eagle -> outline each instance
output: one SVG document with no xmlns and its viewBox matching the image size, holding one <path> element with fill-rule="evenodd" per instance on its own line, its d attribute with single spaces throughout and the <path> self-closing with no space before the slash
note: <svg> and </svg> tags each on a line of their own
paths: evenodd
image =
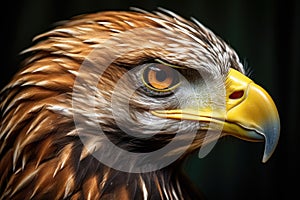
<svg viewBox="0 0 300 200">
<path fill-rule="evenodd" d="M 67 21 L 63 21 L 54 28 L 34 38 L 34 44 L 22 52 L 26 56 L 19 70 L 5 87 L 0 92 L 0 199 L 99 199 L 103 200 L 120 199 L 124 200 L 137 199 L 151 200 L 166 199 L 203 199 L 203 195 L 187 176 L 183 166 L 185 161 L 190 155 L 198 152 L 199 157 L 203 157 L 211 150 L 218 139 L 227 136 L 233 136 L 247 141 L 264 142 L 263 162 L 267 161 L 275 150 L 279 138 L 280 124 L 278 112 L 272 99 L 266 91 L 247 77 L 247 71 L 240 61 L 237 53 L 223 40 L 194 18 L 188 20 L 171 11 L 160 8 L 152 12 L 136 9 L 128 11 L 104 11 L 76 16 Z"/>
</svg>

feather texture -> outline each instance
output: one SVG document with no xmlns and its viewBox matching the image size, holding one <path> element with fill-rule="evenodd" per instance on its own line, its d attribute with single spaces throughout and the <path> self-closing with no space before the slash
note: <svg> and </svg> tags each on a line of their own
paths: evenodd
<svg viewBox="0 0 300 200">
<path fill-rule="evenodd" d="M 75 17 L 52 30 L 34 38 L 35 45 L 22 52 L 30 55 L 24 62 L 23 66 L 8 85 L 2 90 L 0 108 L 1 113 L 0 130 L 0 169 L 1 173 L 0 182 L 0 199 L 133 199 L 198 199 L 203 196 L 194 188 L 181 170 L 181 160 L 163 169 L 153 172 L 137 174 L 121 172 L 106 166 L 93 157 L 90 153 L 101 149 L 101 138 L 98 138 L 99 142 L 92 140 L 85 147 L 81 142 L 73 120 L 72 95 L 73 87 L 76 77 L 82 77 L 82 84 L 88 84 L 97 73 L 84 74 L 79 70 L 82 63 L 87 61 L 94 65 L 98 65 L 106 57 L 98 57 L 94 60 L 88 57 L 94 48 L 98 48 L 110 38 L 114 37 L 118 47 L 112 45 L 110 50 L 112 54 L 117 49 L 138 45 L 146 41 L 156 48 L 133 51 L 117 59 L 105 72 L 99 81 L 97 88 L 91 88 L 91 92 L 96 92 L 99 97 L 96 102 L 97 116 L 98 121 L 93 121 L 93 115 L 85 110 L 85 106 L 92 103 L 83 96 L 79 96 L 74 100 L 79 102 L 82 119 L 82 123 L 100 124 L 105 132 L 122 147 L 134 151 L 139 151 L 146 144 L 144 140 L 134 140 L 130 137 L 124 136 L 114 123 L 110 106 L 112 91 L 118 81 L 132 66 L 136 66 L 147 60 L 159 58 L 174 65 L 210 70 L 220 74 L 226 74 L 228 68 L 232 67 L 243 72 L 243 68 L 235 52 L 219 38 L 197 21 L 193 23 L 169 11 L 162 10 L 155 13 L 143 12 L 103 12 Z M 143 110 L 148 110 L 142 100 L 146 98 L 135 94 L 137 99 L 132 103 L 139 113 L 132 113 L 132 117 L 136 119 L 135 123 L 142 123 L 139 119 L 150 117 Z M 169 142 L 172 138 L 173 123 L 164 132 L 163 137 L 153 138 L 152 144 L 158 148 Z M 122 38 L 121 33 L 136 28 L 155 28 L 155 32 L 151 30 L 143 32 L 134 38 Z M 204 136 L 200 134 L 190 148 L 189 153 L 200 147 Z M 125 89 L 119 93 L 124 96 L 128 95 Z M 216 139 L 212 134 L 211 141 Z M 104 56 L 109 52 L 103 52 Z"/>
</svg>

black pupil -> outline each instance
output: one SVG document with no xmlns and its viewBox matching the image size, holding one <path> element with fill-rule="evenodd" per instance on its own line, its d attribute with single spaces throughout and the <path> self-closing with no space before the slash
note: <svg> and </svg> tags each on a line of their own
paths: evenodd
<svg viewBox="0 0 300 200">
<path fill-rule="evenodd" d="M 167 73 L 165 71 L 161 70 L 160 70 L 156 72 L 156 80 L 158 80 L 160 82 L 164 81 L 167 77 Z"/>
</svg>

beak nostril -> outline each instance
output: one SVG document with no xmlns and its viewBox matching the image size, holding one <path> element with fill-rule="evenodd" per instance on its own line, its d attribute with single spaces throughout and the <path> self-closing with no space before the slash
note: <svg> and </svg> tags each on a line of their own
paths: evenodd
<svg viewBox="0 0 300 200">
<path fill-rule="evenodd" d="M 236 91 L 230 94 L 229 97 L 231 99 L 238 99 L 242 97 L 243 97 L 244 93 L 244 91 L 242 90 L 238 90 L 240 91 Z"/>
</svg>

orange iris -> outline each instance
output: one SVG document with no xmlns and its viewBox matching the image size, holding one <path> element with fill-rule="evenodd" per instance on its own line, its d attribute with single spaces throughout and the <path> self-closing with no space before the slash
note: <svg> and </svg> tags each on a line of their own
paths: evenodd
<svg viewBox="0 0 300 200">
<path fill-rule="evenodd" d="M 162 64 L 153 64 L 144 70 L 144 80 L 146 83 L 147 84 L 154 89 L 159 90 L 167 90 L 173 86 L 178 83 L 178 73 L 176 73 L 177 71 L 170 67 Z"/>
</svg>

